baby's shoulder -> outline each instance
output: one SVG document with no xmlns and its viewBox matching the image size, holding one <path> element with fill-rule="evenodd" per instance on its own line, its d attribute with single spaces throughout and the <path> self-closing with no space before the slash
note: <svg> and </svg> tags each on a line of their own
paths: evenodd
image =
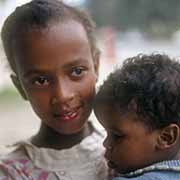
<svg viewBox="0 0 180 180">
<path fill-rule="evenodd" d="M 140 176 L 128 178 L 126 177 L 117 177 L 112 180 L 164 180 L 162 178 L 157 176 L 153 174 L 154 175 L 146 174 Z"/>
<path fill-rule="evenodd" d="M 154 171 L 146 173 L 145 173 L 136 177 L 126 178 L 128 177 L 117 177 L 112 180 L 171 180 L 171 179 L 175 180 L 179 180 L 180 178 L 180 172 L 176 171 L 178 172 L 172 171 Z"/>
</svg>

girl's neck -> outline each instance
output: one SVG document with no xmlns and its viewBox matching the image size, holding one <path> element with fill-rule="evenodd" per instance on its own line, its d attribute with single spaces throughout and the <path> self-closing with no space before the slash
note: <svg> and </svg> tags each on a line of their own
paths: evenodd
<svg viewBox="0 0 180 180">
<path fill-rule="evenodd" d="M 33 137 L 31 141 L 35 146 L 40 147 L 55 149 L 59 150 L 66 149 L 73 147 L 75 145 L 79 144 L 84 138 L 88 136 L 93 132 L 93 128 L 91 124 L 90 123 L 86 123 L 83 129 L 79 132 L 75 134 L 69 135 L 60 134 L 47 126 L 43 124 L 42 123 L 39 132 Z"/>
</svg>

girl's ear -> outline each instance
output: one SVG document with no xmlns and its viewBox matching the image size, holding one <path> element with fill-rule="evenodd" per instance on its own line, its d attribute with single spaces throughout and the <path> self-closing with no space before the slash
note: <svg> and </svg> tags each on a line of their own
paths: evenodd
<svg viewBox="0 0 180 180">
<path fill-rule="evenodd" d="M 27 96 L 19 80 L 16 75 L 11 74 L 10 77 L 13 83 L 23 98 L 24 100 L 28 100 Z"/>
<path fill-rule="evenodd" d="M 175 145 L 176 145 L 179 140 L 180 136 L 180 130 L 178 125 L 176 124 L 169 124 L 171 125 L 167 126 L 160 131 L 157 141 L 157 149 L 162 150 L 164 150 L 170 148 Z"/>
<path fill-rule="evenodd" d="M 99 75 L 99 71 L 100 57 L 100 52 L 98 52 L 94 54 L 93 58 L 95 71 L 97 79 L 98 80 Z"/>
</svg>

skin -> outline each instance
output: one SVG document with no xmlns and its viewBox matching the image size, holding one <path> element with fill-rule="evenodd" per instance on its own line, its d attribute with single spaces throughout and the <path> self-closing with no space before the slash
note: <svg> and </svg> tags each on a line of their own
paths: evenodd
<svg viewBox="0 0 180 180">
<path fill-rule="evenodd" d="M 27 33 L 29 34 L 17 44 L 14 51 L 14 56 L 17 69 L 17 76 L 12 77 L 14 83 L 24 98 L 30 101 L 32 107 L 41 120 L 42 121 L 40 131 L 32 140 L 35 145 L 42 147 L 49 147 L 59 149 L 68 148 L 78 143 L 86 136 L 90 134 L 93 129 L 86 123 L 92 109 L 92 103 L 95 93 L 95 85 L 97 80 L 98 68 L 98 63 L 99 59 L 92 59 L 92 56 L 89 43 L 86 32 L 81 24 L 73 20 L 67 20 L 59 24 L 57 23 L 50 24 L 48 28 L 39 30 L 33 30 Z"/>
<path fill-rule="evenodd" d="M 104 146 L 106 149 L 105 157 L 107 160 L 109 166 L 114 169 L 120 173 L 127 173 L 144 167 L 160 161 L 168 159 L 172 159 L 175 154 L 178 154 L 179 144 L 177 147 L 175 144 L 179 143 L 179 134 L 172 134 L 180 128 L 176 125 L 172 125 L 164 129 L 148 130 L 147 126 L 142 122 L 138 120 L 138 116 L 132 110 L 127 113 L 122 113 L 115 107 L 111 106 L 107 104 L 100 104 L 95 109 L 95 113 L 99 121 L 103 125 L 107 132 L 107 136 L 104 142 Z"/>
</svg>

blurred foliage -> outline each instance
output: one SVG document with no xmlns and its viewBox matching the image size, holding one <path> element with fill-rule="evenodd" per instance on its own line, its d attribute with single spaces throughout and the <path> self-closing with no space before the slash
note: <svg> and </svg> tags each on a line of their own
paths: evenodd
<svg viewBox="0 0 180 180">
<path fill-rule="evenodd" d="M 6 2 L 6 0 L 0 0 L 0 3 L 2 3 Z"/>
<path fill-rule="evenodd" d="M 86 3 L 87 7 L 99 26 L 110 25 L 114 26 L 120 30 L 125 31 L 131 29 L 137 29 L 144 32 L 149 35 L 169 36 L 180 28 L 180 0 L 87 0 Z"/>
<path fill-rule="evenodd" d="M 12 104 L 16 104 L 22 101 L 22 98 L 21 97 L 15 88 L 9 87 L 8 87 L 4 88 L 4 89 L 0 91 L 0 105 L 10 104 L 14 103 Z"/>
</svg>

